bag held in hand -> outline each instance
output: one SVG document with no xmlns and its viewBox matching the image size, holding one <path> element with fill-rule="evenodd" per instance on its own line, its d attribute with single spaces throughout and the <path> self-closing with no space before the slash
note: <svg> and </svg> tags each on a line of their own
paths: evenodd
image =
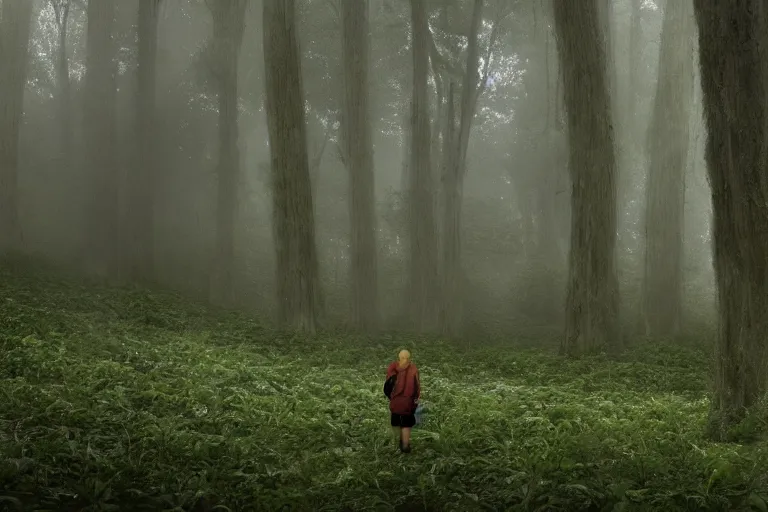
<svg viewBox="0 0 768 512">
<path fill-rule="evenodd" d="M 425 419 L 424 417 L 427 412 L 422 403 L 419 403 L 416 409 L 414 414 L 415 418 L 416 426 L 420 426 L 423 425 Z"/>
</svg>

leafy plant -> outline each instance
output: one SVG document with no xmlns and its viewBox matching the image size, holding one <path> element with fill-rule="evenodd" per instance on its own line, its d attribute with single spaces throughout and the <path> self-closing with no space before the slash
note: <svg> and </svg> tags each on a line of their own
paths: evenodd
<svg viewBox="0 0 768 512">
<path fill-rule="evenodd" d="M 207 310 L 163 292 L 89 285 L 34 269 L 5 267 L 0 270 L 0 510 L 116 510 L 129 503 L 132 510 L 641 510 L 765 510 L 768 497 L 768 444 L 713 444 L 702 437 L 707 422 L 709 359 L 706 349 L 646 343 L 617 360 L 599 357 L 567 361 L 546 350 L 475 343 L 471 349 L 439 340 L 403 338 L 392 334 L 374 340 L 329 333 L 308 340 L 279 332 L 245 315 Z M 401 456 L 389 432 L 386 402 L 381 392 L 385 365 L 401 345 L 412 346 L 430 409 L 427 421 L 414 431 L 414 453 Z"/>
</svg>

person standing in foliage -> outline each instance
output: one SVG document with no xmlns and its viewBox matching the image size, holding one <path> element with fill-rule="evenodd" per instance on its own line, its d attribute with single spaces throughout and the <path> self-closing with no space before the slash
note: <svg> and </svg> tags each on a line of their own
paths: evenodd
<svg viewBox="0 0 768 512">
<path fill-rule="evenodd" d="M 392 362 L 387 369 L 385 388 L 385 392 L 390 399 L 389 406 L 391 414 L 391 425 L 395 434 L 399 439 L 399 448 L 404 453 L 410 453 L 410 438 L 411 430 L 416 423 L 415 414 L 421 393 L 420 380 L 417 367 L 411 361 L 411 353 L 407 350 L 401 350 L 398 355 L 398 360 Z"/>
</svg>

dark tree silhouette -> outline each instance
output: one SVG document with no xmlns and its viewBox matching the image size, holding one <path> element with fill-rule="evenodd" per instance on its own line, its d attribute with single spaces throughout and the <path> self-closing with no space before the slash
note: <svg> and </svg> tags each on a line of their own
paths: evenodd
<svg viewBox="0 0 768 512">
<path fill-rule="evenodd" d="M 620 342 L 618 324 L 618 282 L 616 274 L 614 255 L 616 240 L 616 163 L 604 47 L 597 0 L 585 0 L 580 2 L 558 1 L 553 3 L 557 44 L 564 84 L 564 95 L 570 143 L 569 166 L 572 184 L 571 205 L 572 209 L 571 240 L 566 305 L 566 330 L 561 350 L 566 354 L 577 355 L 615 347 Z"/>
<path fill-rule="evenodd" d="M 708 134 L 705 153 L 712 195 L 713 215 L 713 250 L 720 324 L 717 349 L 715 389 L 709 433 L 716 439 L 728 439 L 730 430 L 765 396 L 768 385 L 768 207 L 768 179 L 766 155 L 766 58 L 762 51 L 767 32 L 765 6 L 761 0 L 746 0 L 738 2 L 711 2 L 707 0 L 695 0 L 694 5 L 699 34 L 699 55 L 705 119 Z"/>
</svg>

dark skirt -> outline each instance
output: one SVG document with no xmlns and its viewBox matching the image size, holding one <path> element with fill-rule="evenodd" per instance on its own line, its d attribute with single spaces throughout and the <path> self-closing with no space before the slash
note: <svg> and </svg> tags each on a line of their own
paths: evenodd
<svg viewBox="0 0 768 512">
<path fill-rule="evenodd" d="M 412 428 L 416 423 L 415 414 L 401 414 L 391 413 L 391 426 L 395 427 L 406 428 Z"/>
</svg>

